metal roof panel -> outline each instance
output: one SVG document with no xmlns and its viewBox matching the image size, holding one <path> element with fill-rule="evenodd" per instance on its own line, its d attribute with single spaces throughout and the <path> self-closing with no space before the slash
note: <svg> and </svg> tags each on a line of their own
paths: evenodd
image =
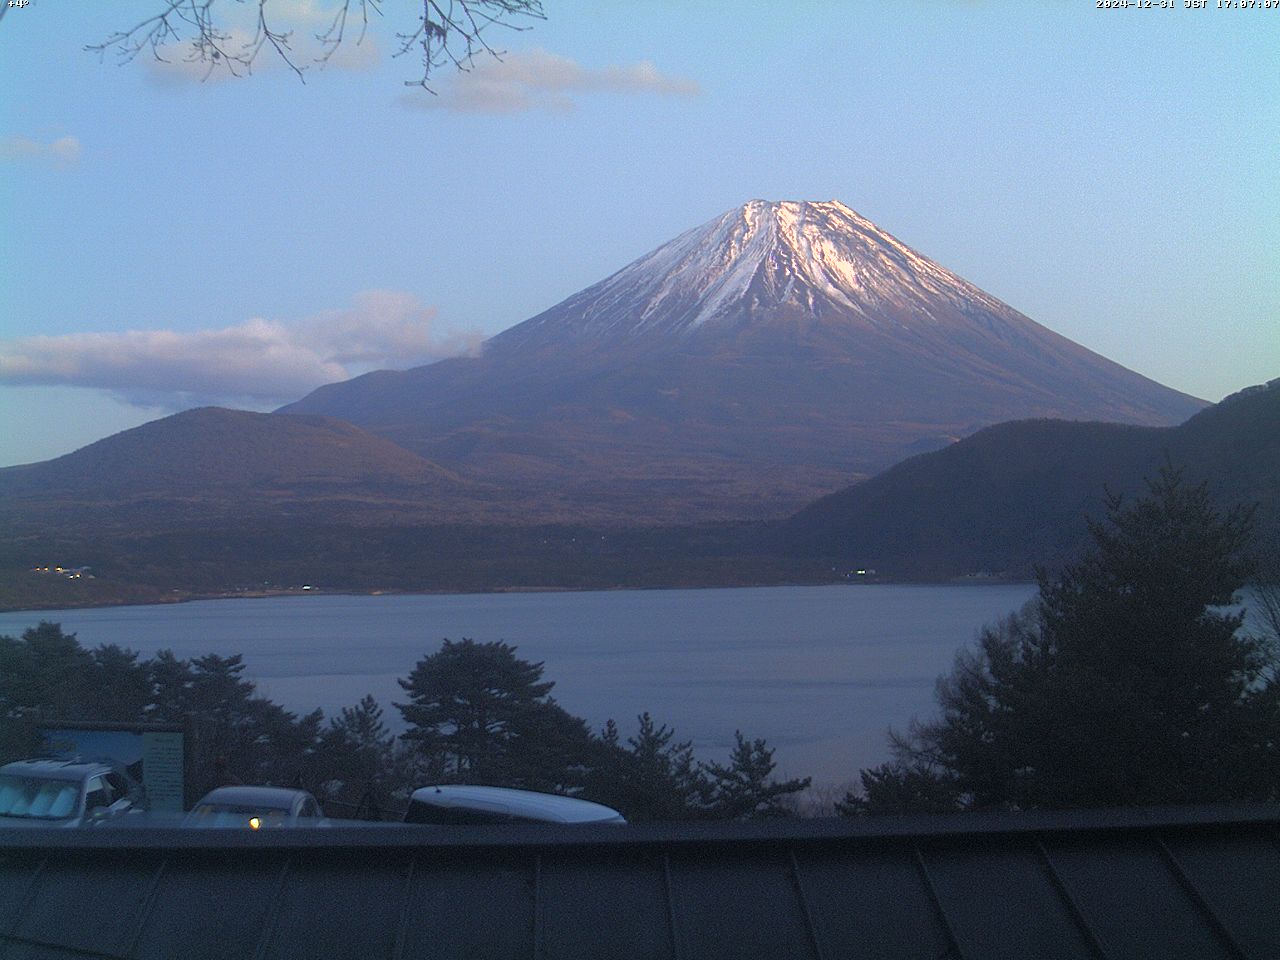
<svg viewBox="0 0 1280 960">
<path fill-rule="evenodd" d="M 1202 914 L 1163 859 L 1153 836 L 1137 838 L 1122 837 L 1103 842 L 1046 842 L 1047 854 L 1109 957 L 1160 960 L 1182 956 L 1192 960 L 1234 960 L 1235 956 Z"/>
<path fill-rule="evenodd" d="M 263 934 L 272 900 L 279 885 L 282 863 L 279 859 L 245 860 L 224 852 L 194 861 L 178 859 L 167 861 L 136 942 L 134 955 L 140 960 L 173 960 L 175 947 L 180 944 L 182 960 L 221 960 L 228 957 L 252 957 Z"/>
<path fill-rule="evenodd" d="M 940 922 L 909 847 L 873 847 L 852 858 L 840 849 L 807 849 L 795 853 L 800 884 L 813 913 L 817 939 L 825 956 L 864 960 L 914 960 L 921 957 L 940 958 L 950 947 L 946 932 Z"/>
<path fill-rule="evenodd" d="M 253 958 L 459 958 L 707 960 L 719 957 L 816 957 L 820 960 L 1022 957 L 1205 960 L 1228 956 L 1275 960 L 1280 941 L 1278 807 L 1249 807 L 742 824 L 674 824 L 637 827 L 345 828 L 272 832 L 110 829 L 0 831 L 0 957 Z"/>
</svg>

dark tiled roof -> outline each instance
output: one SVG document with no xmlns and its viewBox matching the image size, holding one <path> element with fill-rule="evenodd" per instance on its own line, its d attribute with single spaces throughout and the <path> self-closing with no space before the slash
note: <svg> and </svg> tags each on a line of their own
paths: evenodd
<svg viewBox="0 0 1280 960">
<path fill-rule="evenodd" d="M 383 826 L 265 832 L 150 830 L 0 831 L 0 956 L 43 958 L 391 958 L 652 958 L 656 960 L 744 960 L 748 958 L 1038 960 L 1058 958 L 1280 959 L 1280 807 L 1186 808 L 736 824 L 559 827 L 525 826 L 459 828 Z"/>
</svg>

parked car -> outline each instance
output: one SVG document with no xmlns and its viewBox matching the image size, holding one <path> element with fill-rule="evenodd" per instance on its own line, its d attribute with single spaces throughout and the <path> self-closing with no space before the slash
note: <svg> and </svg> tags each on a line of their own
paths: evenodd
<svg viewBox="0 0 1280 960">
<path fill-rule="evenodd" d="M 515 789 L 486 786 L 460 785 L 432 785 L 413 791 L 404 819 L 405 823 L 463 825 L 507 823 L 550 823 L 573 824 L 600 823 L 625 824 L 626 820 L 618 811 L 603 805 L 575 798 Z"/>
<path fill-rule="evenodd" d="M 264 786 L 223 786 L 215 789 L 206 794 L 183 819 L 184 827 L 257 829 L 329 826 L 314 795 L 304 790 Z"/>
<path fill-rule="evenodd" d="M 122 765 L 109 760 L 83 760 L 33 759 L 12 762 L 0 767 L 0 827 L 84 827 L 95 826 L 121 817 L 125 814 L 146 809 L 145 796 L 140 785 L 129 776 Z"/>
</svg>

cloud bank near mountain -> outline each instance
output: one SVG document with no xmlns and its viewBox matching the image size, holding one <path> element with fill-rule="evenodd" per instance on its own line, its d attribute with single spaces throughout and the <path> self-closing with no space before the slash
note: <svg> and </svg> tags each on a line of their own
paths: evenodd
<svg viewBox="0 0 1280 960">
<path fill-rule="evenodd" d="M 187 331 L 173 329 L 75 333 L 53 336 L 32 336 L 0 341 L 0 384 L 76 386 L 106 390 L 129 403 L 175 409 L 203 403 L 262 405 L 293 400 L 316 387 L 377 368 L 411 367 L 474 351 L 482 338 L 479 334 L 443 329 L 434 310 L 408 294 L 377 289 L 356 295 L 352 308 L 330 311 L 292 323 L 256 318 L 221 328 Z"/>
</svg>

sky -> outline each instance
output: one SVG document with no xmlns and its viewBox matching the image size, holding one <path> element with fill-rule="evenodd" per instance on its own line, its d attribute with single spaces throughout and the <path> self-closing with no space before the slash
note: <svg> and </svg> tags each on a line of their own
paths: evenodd
<svg viewBox="0 0 1280 960">
<path fill-rule="evenodd" d="M 67 4 L 34 0 L 0 18 L 0 465 L 45 460 L 159 416 L 207 403 L 268 411 L 322 384 L 380 367 L 407 367 L 474 350 L 484 338 L 540 312 L 673 237 L 751 199 L 839 199 L 916 249 L 1057 332 L 1160 382 L 1211 401 L 1280 373 L 1280 9 L 1145 8 L 1100 10 L 1094 0 L 867 0 L 763 2 L 752 0 L 544 0 L 545 18 L 485 34 L 503 58 L 480 57 L 467 73 L 439 69 L 424 92 L 419 62 L 397 53 L 396 33 L 412 28 L 412 4 L 385 2 L 358 46 L 355 26 L 323 70 L 315 61 L 333 0 L 268 0 L 306 82 L 265 49 L 246 78 L 192 64 L 180 44 L 124 62 L 85 50 L 164 8 L 162 0 Z M 253 35 L 238 19 L 256 5 L 219 0 L 232 46 Z"/>
</svg>

